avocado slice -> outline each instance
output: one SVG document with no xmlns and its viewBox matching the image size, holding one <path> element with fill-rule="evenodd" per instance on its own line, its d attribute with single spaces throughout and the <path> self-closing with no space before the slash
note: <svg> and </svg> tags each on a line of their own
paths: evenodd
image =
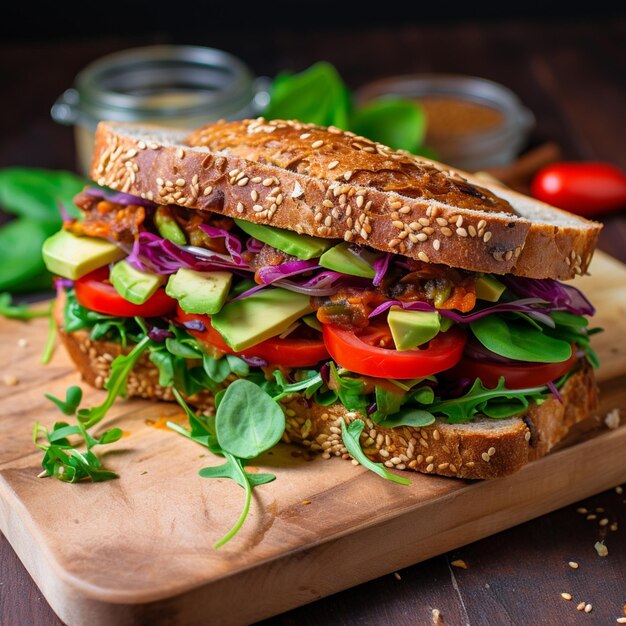
<svg viewBox="0 0 626 626">
<path fill-rule="evenodd" d="M 425 343 L 436 336 L 440 330 L 440 315 L 436 312 L 426 312 L 406 310 L 399 307 L 393 306 L 389 311 L 387 319 L 395 345 L 397 350 L 411 350 Z"/>
<path fill-rule="evenodd" d="M 61 230 L 50 237 L 43 243 L 42 254 L 45 265 L 52 274 L 75 280 L 101 267 L 118 260 L 127 254 L 116 245 L 103 239 L 84 237 L 79 237 L 66 230 Z"/>
<path fill-rule="evenodd" d="M 183 231 L 173 217 L 169 208 L 165 206 L 159 206 L 154 215 L 154 221 L 160 235 L 164 238 L 178 245 L 186 245 L 187 243 L 186 237 Z"/>
<path fill-rule="evenodd" d="M 304 260 L 320 257 L 322 253 L 333 245 L 334 241 L 301 234 L 291 231 L 235 219 L 236 224 L 246 233 L 256 239 L 288 254 Z"/>
<path fill-rule="evenodd" d="M 304 315 L 312 312 L 309 296 L 293 292 L 280 288 L 267 288 L 248 297 L 227 303 L 220 312 L 212 316 L 211 321 L 212 326 L 220 333 L 228 345 L 235 351 L 242 351 L 267 339 L 278 335 L 288 328 L 292 323 Z"/>
<path fill-rule="evenodd" d="M 349 275 L 373 279 L 375 275 L 375 271 L 371 264 L 376 260 L 377 255 L 368 251 L 363 251 L 363 258 L 351 251 L 351 244 L 343 242 L 337 245 L 324 252 L 320 258 L 319 263 L 322 267 Z"/>
<path fill-rule="evenodd" d="M 490 275 L 480 275 L 476 281 L 475 289 L 477 298 L 483 300 L 491 302 L 497 302 L 506 288 L 506 286 Z"/>
<path fill-rule="evenodd" d="M 110 272 L 109 279 L 115 289 L 123 298 L 132 303 L 139 305 L 145 302 L 156 292 L 159 287 L 165 283 L 165 276 L 150 273 L 138 270 L 125 260 L 122 260 L 114 265 Z"/>
<path fill-rule="evenodd" d="M 181 268 L 169 278 L 166 290 L 167 295 L 177 300 L 185 313 L 214 314 L 221 309 L 229 292 L 232 280 L 232 273 L 223 271 L 200 272 L 185 268 Z"/>
</svg>

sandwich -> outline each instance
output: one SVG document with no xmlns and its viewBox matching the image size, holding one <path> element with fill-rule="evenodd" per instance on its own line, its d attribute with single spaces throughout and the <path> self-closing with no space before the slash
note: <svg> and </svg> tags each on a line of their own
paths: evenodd
<svg viewBox="0 0 626 626">
<path fill-rule="evenodd" d="M 142 347 L 125 381 L 128 395 L 167 401 L 181 399 L 202 414 L 211 415 L 228 400 L 241 414 L 275 412 L 255 395 L 229 394 L 230 386 L 258 388 L 279 411 L 270 439 L 298 444 L 327 458 L 353 459 L 388 476 L 401 469 L 475 480 L 503 476 L 542 456 L 596 408 L 595 355 L 590 347 L 592 304 L 567 280 L 586 273 L 602 226 L 442 164 L 390 148 L 338 128 L 260 119 L 210 124 L 190 133 L 149 126 L 104 122 L 97 128 L 91 173 L 95 185 L 74 198 L 83 219 L 70 221 L 43 246 L 47 267 L 60 278 L 56 322 L 65 347 L 86 383 L 106 388 L 113 360 Z"/>
</svg>

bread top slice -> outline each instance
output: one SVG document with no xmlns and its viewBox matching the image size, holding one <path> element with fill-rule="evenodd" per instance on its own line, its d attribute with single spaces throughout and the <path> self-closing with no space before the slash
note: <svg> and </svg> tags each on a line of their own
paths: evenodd
<svg viewBox="0 0 626 626">
<path fill-rule="evenodd" d="M 393 150 L 348 132 L 291 121 L 267 121 L 261 119 L 216 123 L 191 132 L 137 124 L 102 122 L 97 128 L 91 174 L 96 183 L 164 204 L 175 204 L 201 211 L 205 210 L 319 237 L 340 239 L 429 262 L 475 271 L 540 278 L 568 279 L 587 271 L 602 225 L 589 221 L 439 163 Z"/>
</svg>

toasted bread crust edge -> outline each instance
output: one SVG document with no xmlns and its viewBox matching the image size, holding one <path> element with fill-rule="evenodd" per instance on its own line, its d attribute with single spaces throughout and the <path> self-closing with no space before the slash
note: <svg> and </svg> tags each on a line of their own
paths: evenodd
<svg viewBox="0 0 626 626">
<path fill-rule="evenodd" d="M 96 133 L 91 175 L 98 184 L 165 204 L 177 204 L 191 209 L 212 211 L 253 222 L 271 225 L 314 236 L 342 239 L 381 250 L 405 255 L 425 262 L 440 263 L 473 271 L 501 274 L 509 273 L 536 278 L 568 279 L 585 273 L 591 260 L 602 225 L 563 212 L 499 186 L 488 184 L 458 170 L 453 171 L 507 199 L 515 207 L 536 215 L 546 212 L 565 222 L 554 224 L 498 213 L 454 207 L 432 200 L 408 198 L 396 193 L 309 176 L 223 153 L 212 153 L 205 149 L 184 145 L 185 132 L 113 123 L 100 123 Z M 164 145 L 153 140 L 160 134 L 174 143 Z M 273 139 L 280 140 L 279 128 L 271 134 Z"/>
<path fill-rule="evenodd" d="M 553 446 L 565 436 L 573 425 L 589 417 L 597 407 L 597 389 L 592 368 L 582 361 L 580 368 L 561 388 L 562 403 L 552 396 L 540 406 L 532 405 L 525 417 L 502 420 L 481 419 L 468 425 L 451 425 L 441 421 L 424 428 L 402 427 L 392 429 L 379 427 L 367 417 L 347 410 L 339 403 L 326 407 L 307 402 L 296 394 L 281 400 L 286 416 L 285 442 L 299 444 L 328 458 L 336 456 L 346 459 L 351 458 L 341 439 L 341 424 L 359 418 L 364 420 L 366 425 L 361 436 L 361 445 L 368 457 L 391 468 L 469 479 L 495 478 L 513 473 L 529 462 L 547 454 Z M 110 373 L 111 362 L 117 355 L 129 352 L 132 346 L 124 350 L 119 343 L 92 340 L 86 330 L 67 333 L 62 329 L 62 305 L 59 298 L 55 311 L 58 331 L 63 343 L 83 380 L 94 387 L 102 388 Z M 128 396 L 169 401 L 174 400 L 171 389 L 158 385 L 158 371 L 144 353 L 128 377 Z M 198 408 L 211 413 L 214 407 L 212 395 L 207 391 L 187 399 Z"/>
</svg>

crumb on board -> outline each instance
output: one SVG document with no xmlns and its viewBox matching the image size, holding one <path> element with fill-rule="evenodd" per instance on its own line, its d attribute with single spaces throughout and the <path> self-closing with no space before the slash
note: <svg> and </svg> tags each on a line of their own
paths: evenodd
<svg viewBox="0 0 626 626">
<path fill-rule="evenodd" d="M 590 613 L 592 610 L 592 605 L 589 603 L 587 603 L 584 607 L 584 612 L 586 613 Z"/>
<path fill-rule="evenodd" d="M 584 602 L 580 602 L 576 607 L 578 611 L 583 611 L 585 608 L 586 603 Z"/>
<path fill-rule="evenodd" d="M 600 557 L 606 557 L 608 554 L 608 549 L 606 545 L 602 542 L 599 541 L 594 544 L 594 547 L 597 553 Z"/>
<path fill-rule="evenodd" d="M 397 580 L 401 580 L 401 574 L 400 576 L 399 572 L 394 572 L 394 574 L 393 574 L 396 579 Z"/>
<path fill-rule="evenodd" d="M 620 485 L 619 485 L 615 487 L 615 490 L 616 494 L 621 495 L 623 494 L 623 487 Z"/>
<path fill-rule="evenodd" d="M 27 347 L 28 345 L 28 340 L 25 338 L 19 338 L 17 342 L 18 347 L 23 348 Z"/>
<path fill-rule="evenodd" d="M 458 559 L 451 562 L 451 565 L 458 568 L 464 569 L 468 569 L 468 565 L 465 561 L 461 559 Z"/>
<path fill-rule="evenodd" d="M 15 375 L 9 374 L 11 375 L 6 375 L 3 377 L 3 381 L 5 385 L 10 386 L 14 386 L 18 384 L 18 379 Z"/>
<path fill-rule="evenodd" d="M 579 564 L 577 562 L 573 561 L 569 561 L 568 566 L 573 569 L 577 569 L 579 568 Z"/>
<path fill-rule="evenodd" d="M 583 507 L 580 507 L 575 510 L 580 514 L 582 514 L 587 515 L 589 512 L 587 508 Z"/>
<path fill-rule="evenodd" d="M 432 626 L 445 626 L 445 624 L 443 618 L 439 609 L 432 609 L 431 617 L 432 619 Z"/>
<path fill-rule="evenodd" d="M 312 501 L 310 500 L 303 500 L 302 503 L 304 505 L 308 505 L 312 503 Z"/>
<path fill-rule="evenodd" d="M 562 598 L 568 601 L 572 600 L 572 596 L 571 594 L 566 592 L 563 592 L 560 594 Z"/>
<path fill-rule="evenodd" d="M 620 424 L 620 408 L 615 408 L 609 412 L 608 412 L 604 420 L 605 425 L 610 429 L 617 429 Z"/>
</svg>

